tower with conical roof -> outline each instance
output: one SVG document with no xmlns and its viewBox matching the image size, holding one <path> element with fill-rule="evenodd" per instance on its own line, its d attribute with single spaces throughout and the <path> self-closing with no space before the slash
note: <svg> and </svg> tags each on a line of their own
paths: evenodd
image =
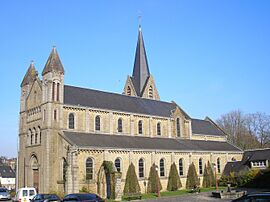
<svg viewBox="0 0 270 202">
<path fill-rule="evenodd" d="M 141 26 L 139 26 L 139 29 L 137 45 L 135 54 L 135 58 L 132 76 L 128 76 L 124 89 L 124 93 L 125 95 L 141 97 L 150 99 L 159 100 L 159 96 L 154 80 L 153 76 L 150 73 L 144 42 L 142 32 Z"/>
</svg>

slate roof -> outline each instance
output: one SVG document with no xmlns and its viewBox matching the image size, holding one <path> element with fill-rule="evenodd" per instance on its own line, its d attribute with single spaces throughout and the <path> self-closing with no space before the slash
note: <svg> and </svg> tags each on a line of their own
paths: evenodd
<svg viewBox="0 0 270 202">
<path fill-rule="evenodd" d="M 32 61 L 22 81 L 21 86 L 22 87 L 32 82 L 37 78 L 38 74 L 38 73 L 35 68 L 33 63 Z"/>
<path fill-rule="evenodd" d="M 64 135 L 70 143 L 79 147 L 104 148 L 116 149 L 120 149 L 127 148 L 125 149 L 154 150 L 172 150 L 177 151 L 175 150 L 182 151 L 221 151 L 242 152 L 238 148 L 226 142 L 211 141 L 193 140 L 184 139 L 164 138 L 138 137 L 140 136 L 113 135 L 85 133 L 64 131 Z"/>
<path fill-rule="evenodd" d="M 172 110 L 176 110 L 176 104 L 172 103 L 165 102 L 147 99 L 136 97 L 129 96 L 113 93 L 106 92 L 90 89 L 88 89 L 64 85 L 64 104 L 73 105 L 77 106 L 78 105 L 88 107 L 119 111 L 132 113 L 152 115 L 166 117 L 170 117 Z"/>
<path fill-rule="evenodd" d="M 133 67 L 132 81 L 135 89 L 138 96 L 141 96 L 145 85 L 150 75 L 146 53 L 144 43 L 141 28 L 140 26 L 139 31 L 138 38 L 135 56 L 134 69 Z"/>
<path fill-rule="evenodd" d="M 0 177 L 5 178 L 15 178 L 15 173 L 10 166 L 4 165 L 0 165 Z"/>
<path fill-rule="evenodd" d="M 209 121 L 206 120 L 192 119 L 192 133 L 195 134 L 213 135 L 216 136 L 224 136 L 225 134 L 219 129 L 215 126 Z"/>
<path fill-rule="evenodd" d="M 250 164 L 248 163 L 252 161 L 269 160 L 270 162 L 270 148 L 265 149 L 251 150 L 249 150 L 244 152 L 243 158 L 242 160 L 244 164 Z"/>
<path fill-rule="evenodd" d="M 55 47 L 53 47 L 53 48 L 46 63 L 44 68 L 42 72 L 42 76 L 49 72 L 54 71 L 52 70 L 62 73 L 64 73 L 64 69 L 59 56 Z"/>
<path fill-rule="evenodd" d="M 241 171 L 245 171 L 249 170 L 249 168 L 246 164 L 245 166 L 242 161 L 235 161 L 233 162 L 229 162 L 226 164 L 224 169 L 222 175 L 226 175 L 226 176 L 230 175 L 231 172 L 237 173 Z"/>
</svg>

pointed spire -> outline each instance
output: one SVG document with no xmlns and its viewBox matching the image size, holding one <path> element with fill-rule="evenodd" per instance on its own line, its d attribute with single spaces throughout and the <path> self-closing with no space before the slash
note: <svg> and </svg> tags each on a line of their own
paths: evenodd
<svg viewBox="0 0 270 202">
<path fill-rule="evenodd" d="M 38 76 L 38 72 L 36 70 L 34 66 L 34 62 L 32 60 L 30 64 L 30 65 L 25 75 L 21 84 L 21 88 L 22 87 L 29 84 L 34 81 L 37 77 Z"/>
<path fill-rule="evenodd" d="M 56 71 L 64 74 L 64 69 L 59 56 L 58 54 L 55 46 L 53 46 L 53 48 L 48 59 L 44 68 L 42 72 L 42 76 L 43 76 L 47 73 L 54 71 Z"/>
<path fill-rule="evenodd" d="M 141 25 L 139 25 L 139 31 L 137 44 L 135 58 L 134 66 L 133 70 L 132 79 L 136 92 L 138 96 L 141 96 L 143 90 L 146 82 L 150 75 L 145 48 L 142 34 Z"/>
</svg>

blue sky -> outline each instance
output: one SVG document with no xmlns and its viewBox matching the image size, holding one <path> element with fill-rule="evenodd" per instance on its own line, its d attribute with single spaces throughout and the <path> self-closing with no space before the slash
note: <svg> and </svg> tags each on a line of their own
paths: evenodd
<svg viewBox="0 0 270 202">
<path fill-rule="evenodd" d="M 142 15 L 142 27 L 150 70 L 153 75 L 162 100 L 176 102 L 191 116 L 195 118 L 203 118 L 208 115 L 215 120 L 221 115 L 235 109 L 240 109 L 247 113 L 260 111 L 270 114 L 270 83 L 269 79 L 270 71 L 270 1 L 232 0 L 221 1 L 211 0 L 200 1 L 191 0 L 185 1 L 177 0 L 173 1 L 163 0 L 112 1 L 52 0 L 40 1 L 28 0 L 24 1 L 2 0 L 0 4 L 0 53 L 1 97 L 0 136 L 1 140 L 0 149 L 0 155 L 15 156 L 18 131 L 20 91 L 20 84 L 31 60 L 35 60 L 35 65 L 40 74 L 45 64 L 53 45 L 55 44 L 65 69 L 65 83 L 67 84 L 121 93 L 128 74 L 132 73 L 138 30 L 138 14 Z"/>
</svg>

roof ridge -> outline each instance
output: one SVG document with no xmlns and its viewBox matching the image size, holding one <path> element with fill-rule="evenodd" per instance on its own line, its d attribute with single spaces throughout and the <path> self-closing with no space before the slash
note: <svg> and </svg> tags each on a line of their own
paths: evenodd
<svg viewBox="0 0 270 202">
<path fill-rule="evenodd" d="M 133 99 L 146 100 L 152 102 L 150 101 L 154 102 L 158 102 L 163 103 L 170 104 L 174 105 L 174 103 L 166 101 L 156 100 L 140 97 L 135 96 L 131 96 L 123 94 L 112 92 L 106 91 L 95 89 L 84 87 L 82 87 L 70 85 L 65 84 L 64 86 L 70 87 L 77 88 L 81 89 L 94 91 L 104 93 L 116 95 L 126 97 Z"/>
</svg>

